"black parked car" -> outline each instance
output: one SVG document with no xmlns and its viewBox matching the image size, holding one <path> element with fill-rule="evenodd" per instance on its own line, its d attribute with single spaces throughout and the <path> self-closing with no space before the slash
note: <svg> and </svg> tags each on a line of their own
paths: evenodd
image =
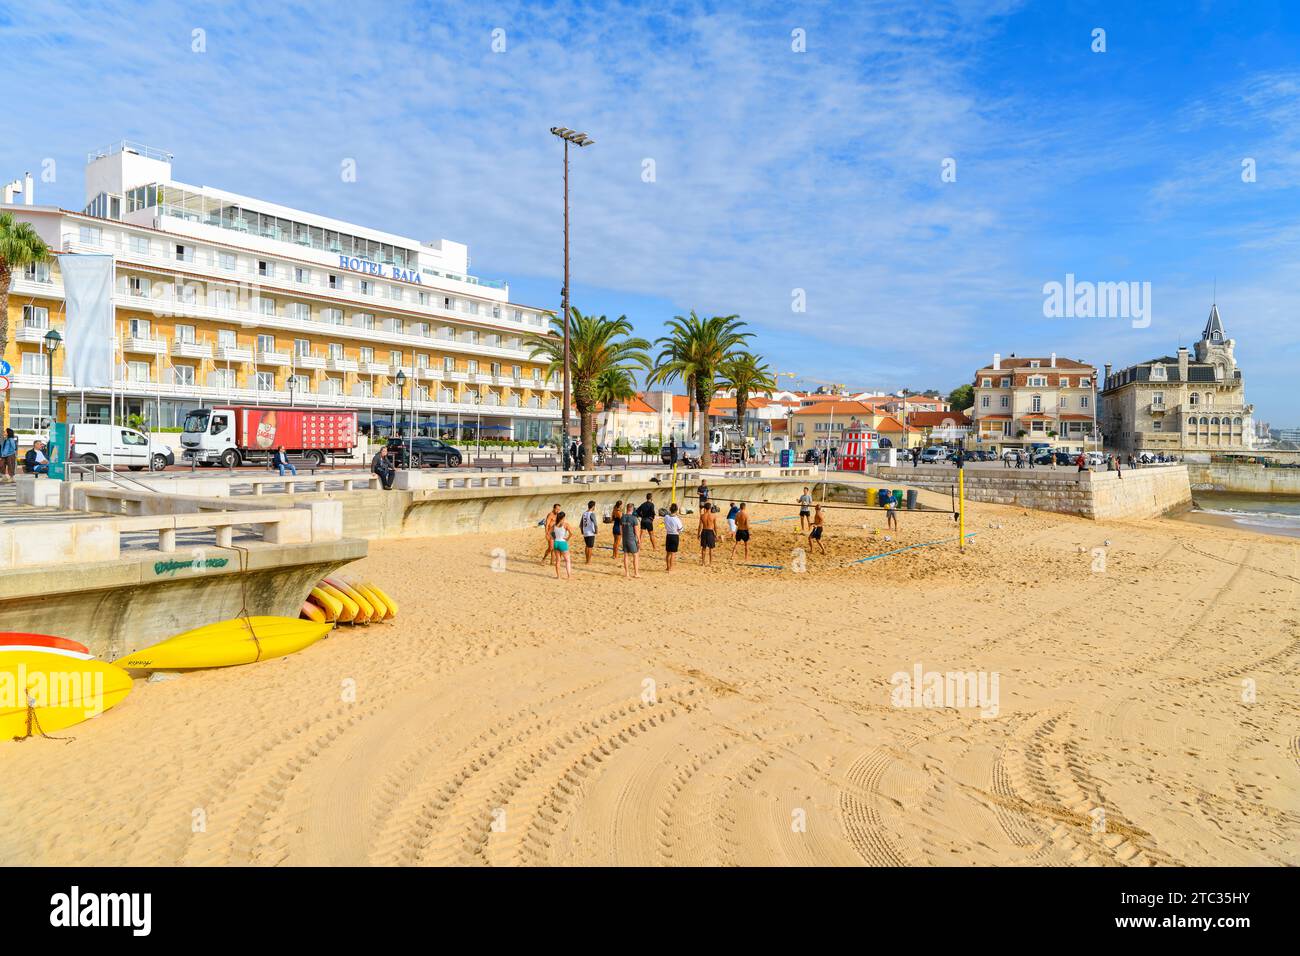
<svg viewBox="0 0 1300 956">
<path fill-rule="evenodd" d="M 421 437 L 414 437 L 409 440 L 411 456 L 415 467 L 459 467 L 462 463 L 462 455 L 457 449 L 437 438 Z M 395 467 L 407 468 L 406 459 L 408 449 L 408 439 L 394 437 L 388 440 L 389 457 L 393 459 Z"/>
</svg>

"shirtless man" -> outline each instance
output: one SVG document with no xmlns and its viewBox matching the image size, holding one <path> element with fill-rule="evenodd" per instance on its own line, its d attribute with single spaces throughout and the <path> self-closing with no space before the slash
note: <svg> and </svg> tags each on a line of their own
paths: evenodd
<svg viewBox="0 0 1300 956">
<path fill-rule="evenodd" d="M 557 503 L 547 515 L 544 522 L 544 532 L 546 539 L 546 549 L 541 559 L 541 563 L 545 563 L 553 557 L 554 549 L 553 550 L 554 540 L 552 534 L 561 506 Z"/>
<path fill-rule="evenodd" d="M 699 531 L 701 550 L 701 564 L 711 566 L 713 554 L 717 539 L 717 517 L 715 507 L 701 508 L 699 526 Z"/>
<path fill-rule="evenodd" d="M 736 517 L 736 538 L 730 555 L 734 557 L 736 547 L 742 543 L 744 544 L 743 557 L 748 560 L 748 544 L 750 539 L 749 516 L 744 502 L 742 502 Z"/>
</svg>

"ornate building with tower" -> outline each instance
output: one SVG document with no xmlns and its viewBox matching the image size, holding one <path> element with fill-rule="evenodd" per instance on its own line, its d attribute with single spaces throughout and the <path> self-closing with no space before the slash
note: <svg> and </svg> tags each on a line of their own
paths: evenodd
<svg viewBox="0 0 1300 956">
<path fill-rule="evenodd" d="M 1245 402 L 1244 378 L 1234 359 L 1234 341 L 1226 336 L 1217 306 L 1213 304 L 1201 338 L 1190 350 L 1180 346 L 1176 356 L 1163 356 L 1113 372 L 1109 364 L 1105 365 L 1101 425 L 1107 448 L 1126 453 L 1180 455 L 1251 450 L 1254 440 L 1253 407 Z"/>
</svg>

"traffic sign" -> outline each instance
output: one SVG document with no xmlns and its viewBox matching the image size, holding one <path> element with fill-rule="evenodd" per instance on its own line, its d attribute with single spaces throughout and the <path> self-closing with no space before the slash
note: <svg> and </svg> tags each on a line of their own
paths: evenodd
<svg viewBox="0 0 1300 956">
<path fill-rule="evenodd" d="M 5 375 L 0 375 L 0 392 L 7 391 L 10 387 L 10 379 Z"/>
<path fill-rule="evenodd" d="M 12 370 L 11 365 L 6 360 L 0 359 L 0 376 L 8 376 Z"/>
</svg>

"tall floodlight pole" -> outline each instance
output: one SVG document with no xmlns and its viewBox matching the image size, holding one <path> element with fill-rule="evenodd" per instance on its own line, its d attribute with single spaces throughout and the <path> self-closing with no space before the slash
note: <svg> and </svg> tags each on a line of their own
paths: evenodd
<svg viewBox="0 0 1300 956">
<path fill-rule="evenodd" d="M 550 132 L 564 141 L 564 281 L 562 291 L 563 364 L 563 387 L 561 425 L 562 464 L 564 470 L 569 470 L 569 418 L 571 381 L 570 376 L 570 318 L 569 295 L 570 290 L 569 221 L 569 167 L 568 148 L 570 143 L 582 148 L 595 143 L 585 134 L 561 127 L 552 127 Z"/>
</svg>

